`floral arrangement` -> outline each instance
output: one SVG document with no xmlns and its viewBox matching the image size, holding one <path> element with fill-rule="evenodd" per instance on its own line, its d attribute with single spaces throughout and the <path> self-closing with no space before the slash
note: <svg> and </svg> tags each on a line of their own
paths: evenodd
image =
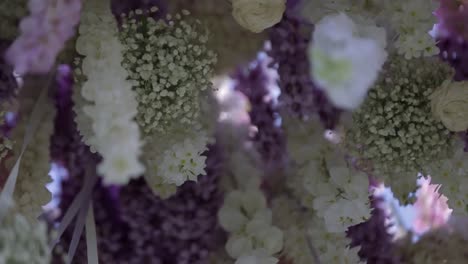
<svg viewBox="0 0 468 264">
<path fill-rule="evenodd" d="M 0 211 L 0 264 L 60 263 L 251 264 L 396 264 L 467 263 L 468 171 L 468 1 L 451 0 L 333 0 L 136 0 L 7 0 L 0 3 Z"/>
</svg>

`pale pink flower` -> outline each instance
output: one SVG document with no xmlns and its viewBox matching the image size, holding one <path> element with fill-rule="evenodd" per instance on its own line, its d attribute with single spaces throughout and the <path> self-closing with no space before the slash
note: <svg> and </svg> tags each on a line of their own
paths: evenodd
<svg viewBox="0 0 468 264">
<path fill-rule="evenodd" d="M 416 217 L 413 223 L 413 232 L 418 235 L 420 235 L 428 231 L 439 227 L 446 224 L 450 217 L 453 210 L 449 208 L 447 201 L 449 200 L 446 196 L 439 194 L 440 184 L 431 184 L 431 178 L 429 175 L 427 178 L 420 175 L 417 182 L 419 188 L 416 192 L 416 196 L 417 200 L 414 204 L 414 208 L 416 212 Z"/>
</svg>

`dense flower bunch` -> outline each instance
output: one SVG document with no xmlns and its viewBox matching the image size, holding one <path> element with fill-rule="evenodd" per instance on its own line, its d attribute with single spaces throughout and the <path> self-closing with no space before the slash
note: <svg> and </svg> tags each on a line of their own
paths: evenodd
<svg viewBox="0 0 468 264">
<path fill-rule="evenodd" d="M 90 104 L 85 104 L 81 111 L 92 123 L 92 136 L 86 140 L 91 145 L 104 157 L 98 172 L 103 175 L 106 183 L 120 184 L 127 183 L 130 178 L 138 177 L 144 172 L 144 167 L 138 160 L 141 150 L 141 145 L 138 124 L 132 120 L 137 113 L 137 104 L 134 93 L 131 89 L 131 82 L 127 80 L 127 73 L 121 64 L 123 60 L 123 46 L 118 39 L 117 24 L 110 11 L 110 7 L 106 6 L 107 1 L 93 3 L 89 2 L 85 5 L 83 18 L 79 28 L 80 34 L 76 46 L 78 52 L 85 57 L 81 63 L 81 73 L 86 79 L 82 85 L 81 95 Z"/>
<path fill-rule="evenodd" d="M 450 154 L 452 147 L 449 131 L 439 121 L 435 120 L 431 113 L 431 104 L 429 96 L 447 79 L 451 78 L 451 71 L 445 66 L 430 59 L 421 59 L 408 61 L 394 56 L 384 68 L 384 75 L 371 91 L 363 106 L 353 114 L 353 124 L 346 138 L 346 144 L 350 145 L 352 151 L 360 158 L 372 161 L 377 171 L 387 173 L 391 171 L 412 171 L 417 172 L 422 164 L 430 163 Z"/>
<path fill-rule="evenodd" d="M 468 155 L 468 29 L 467 0 L 335 0 L 331 1 L 281 0 L 27 0 L 0 2 L 0 264 L 52 263 L 259 264 L 388 264 L 467 263 Z"/>
<path fill-rule="evenodd" d="M 168 133 L 177 125 L 191 126 L 197 122 L 201 114 L 200 103 L 202 92 L 210 90 L 212 86 L 208 80 L 213 70 L 213 66 L 216 62 L 216 55 L 205 47 L 208 40 L 208 35 L 197 23 L 187 23 L 188 10 L 174 16 L 174 21 L 169 14 L 168 21 L 158 20 L 148 16 L 144 16 L 140 9 L 123 20 L 121 38 L 125 47 L 124 54 L 124 66 L 129 72 L 129 77 L 132 82 L 138 104 L 138 112 L 137 119 L 145 134 L 149 134 L 153 132 Z M 156 12 L 158 8 L 154 7 L 150 12 Z"/>
<path fill-rule="evenodd" d="M 257 189 L 243 191 L 234 191 L 227 194 L 223 206 L 219 212 L 219 220 L 222 227 L 231 234 L 226 244 L 226 251 L 232 258 L 237 259 L 236 264 L 249 263 L 249 259 L 256 259 L 256 262 L 265 262 L 268 258 L 268 263 L 276 263 L 274 258 L 269 257 L 282 250 L 283 244 L 283 234 L 281 230 L 272 225 L 272 211 L 266 207 L 266 200 L 263 194 Z"/>
</svg>

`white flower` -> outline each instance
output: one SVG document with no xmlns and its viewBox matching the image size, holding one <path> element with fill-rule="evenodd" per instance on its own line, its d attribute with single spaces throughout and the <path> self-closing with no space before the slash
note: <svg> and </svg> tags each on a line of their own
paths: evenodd
<svg viewBox="0 0 468 264">
<path fill-rule="evenodd" d="M 448 129 L 455 132 L 460 132 L 468 129 L 468 82 L 455 82 L 445 81 L 431 96 L 431 106 L 434 117 L 442 122 L 445 126 Z"/>
<path fill-rule="evenodd" d="M 238 23 L 243 27 L 253 32 L 258 33 L 274 25 L 280 21 L 285 10 L 286 6 L 286 0 L 232 0 L 233 16 Z"/>
<path fill-rule="evenodd" d="M 354 23 L 349 17 L 342 13 L 335 15 L 330 15 L 322 19 L 316 26 L 310 51 L 312 66 L 312 74 L 315 81 L 327 94 L 332 102 L 338 107 L 349 110 L 355 109 L 363 102 L 368 90 L 378 77 L 378 73 L 387 57 L 387 54 L 383 46 L 381 33 L 376 34 L 380 29 L 371 30 L 368 26 L 363 27 Z"/>
<path fill-rule="evenodd" d="M 283 232 L 278 228 L 273 226 L 266 225 L 262 226 L 258 226 L 255 230 L 250 230 L 249 234 L 253 235 L 255 243 L 255 247 L 263 249 L 268 255 L 273 255 L 279 252 L 283 247 Z"/>
<path fill-rule="evenodd" d="M 248 219 L 239 209 L 240 208 L 233 208 L 228 206 L 224 206 L 219 210 L 218 215 L 218 219 L 221 226 L 227 231 L 232 233 L 236 232 L 240 232 L 243 227 L 247 223 Z"/>
<path fill-rule="evenodd" d="M 251 254 L 242 256 L 236 260 L 235 264 L 274 264 L 278 263 L 278 259 L 269 256 L 265 253 L 261 251 L 256 251 Z"/>
<path fill-rule="evenodd" d="M 177 143 L 164 152 L 162 160 L 160 161 L 159 172 L 160 175 L 166 182 L 174 184 L 178 186 L 182 185 L 186 180 L 196 181 L 199 175 L 205 175 L 206 156 L 202 155 L 207 149 L 208 137 L 203 133 L 198 133 L 196 137 L 186 139 L 182 142 Z"/>
<path fill-rule="evenodd" d="M 251 253 L 253 250 L 253 243 L 251 239 L 246 236 L 240 235 L 233 235 L 231 236 L 230 236 L 226 244 L 225 249 L 226 247 L 226 252 L 233 258 L 238 258 L 243 255 Z"/>
</svg>

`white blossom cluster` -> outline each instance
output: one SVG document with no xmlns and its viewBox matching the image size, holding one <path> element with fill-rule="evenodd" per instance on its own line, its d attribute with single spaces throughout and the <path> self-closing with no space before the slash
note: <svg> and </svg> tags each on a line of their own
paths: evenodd
<svg viewBox="0 0 468 264">
<path fill-rule="evenodd" d="M 315 23 L 326 16 L 340 12 L 344 12 L 354 19 L 368 21 L 370 25 L 375 24 L 385 27 L 391 41 L 389 44 L 392 48 L 398 49 L 398 53 L 409 59 L 416 57 L 436 55 L 439 51 L 429 32 L 437 21 L 433 13 L 437 6 L 438 1 L 432 0 L 410 0 L 406 1 L 402 0 L 383 1 L 377 0 L 334 0 L 332 1 L 305 1 L 301 9 L 303 16 Z"/>
<path fill-rule="evenodd" d="M 31 224 L 27 219 L 20 214 L 13 214 L 8 215 L 4 220 L 0 229 L 0 263 L 10 264 L 17 263 L 23 263 L 48 264 L 51 260 L 50 250 L 48 246 L 48 242 L 46 225 L 42 222 L 35 222 L 35 224 Z"/>
<path fill-rule="evenodd" d="M 128 75 L 126 71 L 121 65 L 123 58 L 123 45 L 119 42 L 117 24 L 110 10 L 110 1 L 86 1 L 82 15 L 76 47 L 77 52 L 84 57 L 81 63 L 81 69 L 77 72 L 83 75 L 85 79 L 81 88 L 81 95 L 88 103 L 81 108 L 85 115 L 91 120 L 93 135 L 87 140 L 103 157 L 103 162 L 99 164 L 98 171 L 103 177 L 106 184 L 125 184 L 132 178 L 139 177 L 144 171 L 144 167 L 138 159 L 141 151 L 140 131 L 137 123 L 133 120 L 137 113 L 137 104 L 134 93 L 131 88 L 131 82 L 126 80 Z"/>
<path fill-rule="evenodd" d="M 388 1 L 389 11 L 392 14 L 391 17 L 392 22 L 398 35 L 395 44 L 399 54 L 403 55 L 407 59 L 415 58 L 423 56 L 432 56 L 438 54 L 439 50 L 435 45 L 435 41 L 429 33 L 429 32 L 437 21 L 433 13 L 437 6 L 438 1 L 432 0 L 417 0 L 401 1 Z"/>
<path fill-rule="evenodd" d="M 230 233 L 225 249 L 229 256 L 236 260 L 235 264 L 246 264 L 253 263 L 276 264 L 279 260 L 273 256 L 283 249 L 283 234 L 282 230 L 272 224 L 272 211 L 267 207 L 266 200 L 262 192 L 256 188 L 252 188 L 244 191 L 235 190 L 226 195 L 223 205 L 218 213 L 218 217 L 220 224 L 226 231 Z"/>
<path fill-rule="evenodd" d="M 175 193 L 177 186 L 181 185 L 188 180 L 196 182 L 198 175 L 206 175 L 205 168 L 206 157 L 204 153 L 207 149 L 210 139 L 205 131 L 201 130 L 199 132 L 195 132 L 188 135 L 178 135 L 175 133 L 168 137 L 158 138 L 148 142 L 147 144 L 144 156 L 147 169 L 146 172 L 146 179 L 153 191 L 161 197 L 166 198 Z"/>
<path fill-rule="evenodd" d="M 124 48 L 124 61 L 123 65 L 129 72 L 129 78 L 137 95 L 138 107 L 137 121 L 146 135 L 157 133 L 170 133 L 174 127 L 180 125 L 191 126 L 198 123 L 201 114 L 200 101 L 205 91 L 209 91 L 213 88 L 210 80 L 216 60 L 216 56 L 212 51 L 207 49 L 208 33 L 202 31 L 200 21 L 192 21 L 188 19 L 189 12 L 185 11 L 172 17 L 168 15 L 166 20 L 156 20 L 145 14 L 140 9 L 134 13 L 130 13 L 129 17 L 124 16 L 123 29 L 120 35 Z M 153 8 L 151 12 L 156 12 L 158 8 Z"/>
<path fill-rule="evenodd" d="M 353 261 L 357 259 L 356 250 L 350 250 L 345 247 L 349 243 L 344 236 L 347 228 L 367 220 L 370 216 L 368 184 L 368 176 L 354 169 L 338 151 L 332 151 L 330 146 L 325 140 L 319 124 L 313 120 L 309 124 L 295 125 L 294 120 L 286 120 L 286 128 L 292 128 L 287 131 L 288 141 L 288 149 L 292 157 L 302 157 L 296 160 L 296 172 L 289 176 L 288 184 L 297 200 L 312 213 L 312 217 L 317 223 L 309 226 L 315 232 L 312 237 L 316 243 L 322 243 L 317 246 L 319 258 L 325 263 L 359 263 Z M 286 236 L 285 241 L 289 241 Z"/>
</svg>

